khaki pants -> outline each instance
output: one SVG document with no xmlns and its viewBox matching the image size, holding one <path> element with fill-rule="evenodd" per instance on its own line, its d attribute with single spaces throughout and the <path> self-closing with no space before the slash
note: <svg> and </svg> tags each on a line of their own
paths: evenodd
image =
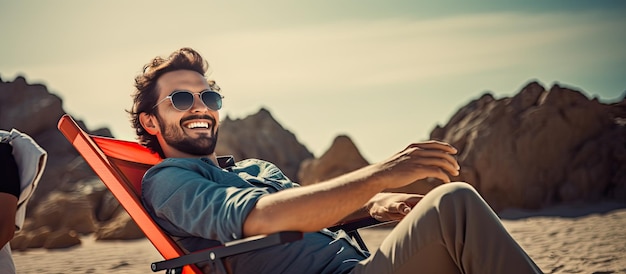
<svg viewBox="0 0 626 274">
<path fill-rule="evenodd" d="M 379 249 L 367 259 L 362 261 L 352 270 L 353 274 L 416 273 L 504 273 L 508 274 L 521 273 L 542 273 L 531 259 L 505 230 L 498 217 L 472 187 L 465 183 L 448 183 L 431 190 L 394 229 L 382 243 Z"/>
</svg>

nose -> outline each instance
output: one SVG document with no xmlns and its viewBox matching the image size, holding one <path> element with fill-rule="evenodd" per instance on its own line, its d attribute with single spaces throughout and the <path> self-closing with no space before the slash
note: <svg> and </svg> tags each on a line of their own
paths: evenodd
<svg viewBox="0 0 626 274">
<path fill-rule="evenodd" d="M 193 104 L 190 110 L 192 112 L 206 112 L 211 110 L 204 104 L 204 103 L 200 97 L 202 95 L 199 93 L 193 93 Z"/>
</svg>

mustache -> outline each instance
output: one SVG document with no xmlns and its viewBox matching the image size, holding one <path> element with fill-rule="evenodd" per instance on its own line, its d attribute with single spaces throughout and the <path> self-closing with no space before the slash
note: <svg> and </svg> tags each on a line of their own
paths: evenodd
<svg viewBox="0 0 626 274">
<path fill-rule="evenodd" d="M 199 119 L 210 120 L 214 126 L 216 123 L 216 121 L 214 117 L 207 115 L 193 115 L 186 117 L 182 119 L 181 120 L 181 124 L 189 120 Z"/>
</svg>

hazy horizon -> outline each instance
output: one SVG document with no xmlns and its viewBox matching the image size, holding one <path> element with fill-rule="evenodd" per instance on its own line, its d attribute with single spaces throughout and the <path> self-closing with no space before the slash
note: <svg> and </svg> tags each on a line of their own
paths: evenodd
<svg viewBox="0 0 626 274">
<path fill-rule="evenodd" d="M 552 1 L 535 3 L 502 3 L 490 1 L 468 4 L 464 2 L 442 1 L 435 3 L 346 1 L 333 4 L 316 1 L 269 1 L 261 5 L 253 1 L 230 3 L 205 1 L 145 2 L 22 1 L 18 2 L 0 0 L 0 24 L 3 40 L 0 46 L 0 79 L 11 82 L 17 75 L 23 75 L 29 83 L 43 83 L 53 93 L 62 98 L 67 112 L 86 122 L 89 128 L 108 127 L 117 138 L 133 140 L 134 136 L 124 110 L 130 107 L 133 80 L 144 64 L 157 55 L 166 55 L 179 48 L 189 46 L 199 51 L 211 65 L 211 76 L 223 89 L 225 99 L 222 117 L 242 118 L 266 107 L 282 126 L 296 135 L 299 141 L 317 156 L 321 156 L 338 134 L 348 134 L 368 161 L 379 161 L 401 149 L 412 141 L 424 140 L 437 124 L 443 125 L 463 105 L 487 92 L 498 98 L 513 95 L 530 81 L 538 81 L 547 88 L 556 83 L 581 91 L 604 102 L 612 102 L 623 98 L 626 90 L 626 1 Z"/>
</svg>

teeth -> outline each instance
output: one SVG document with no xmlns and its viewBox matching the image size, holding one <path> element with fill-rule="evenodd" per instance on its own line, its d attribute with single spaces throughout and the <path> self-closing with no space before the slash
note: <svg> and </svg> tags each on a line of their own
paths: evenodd
<svg viewBox="0 0 626 274">
<path fill-rule="evenodd" d="M 189 124 L 188 123 L 187 128 L 191 129 L 198 128 L 208 128 L 209 126 L 210 125 L 206 122 L 193 122 Z"/>
</svg>

